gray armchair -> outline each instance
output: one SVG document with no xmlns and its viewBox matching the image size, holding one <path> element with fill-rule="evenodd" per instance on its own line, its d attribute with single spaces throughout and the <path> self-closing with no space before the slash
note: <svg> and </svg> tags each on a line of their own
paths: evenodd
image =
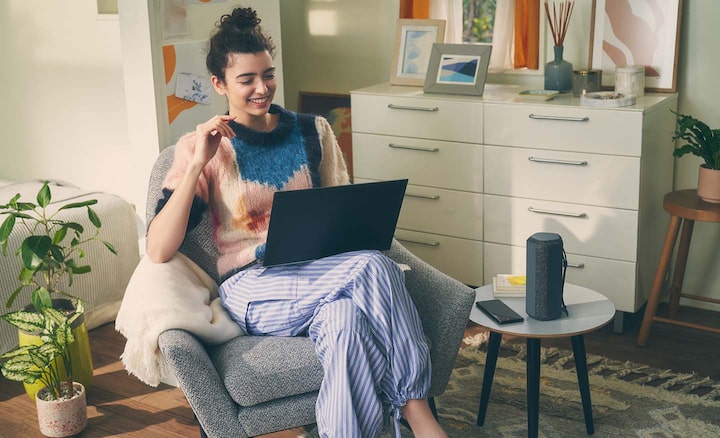
<svg viewBox="0 0 720 438">
<path fill-rule="evenodd" d="M 181 330 L 168 330 L 160 335 L 159 345 L 168 366 L 173 371 L 201 426 L 201 432 L 213 437 L 248 437 L 315 423 L 315 404 L 323 373 L 312 343 L 307 337 L 274 337 L 240 336 L 218 346 L 205 346 L 191 333 Z M 406 275 L 406 284 L 420 315 L 425 333 L 430 345 L 432 368 L 430 400 L 434 410 L 433 397 L 440 395 L 446 388 L 475 296 L 472 289 L 436 270 L 413 255 L 395 241 L 387 254 L 397 262 L 409 265 L 411 269 Z M 216 263 L 218 254 L 212 242 L 209 213 L 205 213 L 201 223 L 188 234 L 180 250 L 218 281 Z M 147 215 L 148 225 L 154 216 L 157 201 L 162 195 L 162 182 L 173 160 L 173 146 L 162 151 L 153 168 L 148 192 Z"/>
</svg>

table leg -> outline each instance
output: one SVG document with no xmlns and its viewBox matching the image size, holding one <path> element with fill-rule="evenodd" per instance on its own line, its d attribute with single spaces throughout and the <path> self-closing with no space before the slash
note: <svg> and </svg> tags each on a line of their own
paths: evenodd
<svg viewBox="0 0 720 438">
<path fill-rule="evenodd" d="M 645 312 L 636 344 L 641 347 L 646 346 L 652 324 L 657 311 L 664 280 L 671 259 L 677 236 L 681 223 L 681 218 L 678 216 L 671 216 L 664 242 L 658 266 L 656 271 L 648 301 L 646 305 Z"/>
<path fill-rule="evenodd" d="M 528 438 L 538 438 L 539 413 L 540 370 L 540 354 L 541 340 L 538 338 L 527 338 L 527 395 L 528 417 Z"/>
<path fill-rule="evenodd" d="M 587 434 L 590 435 L 594 434 L 594 428 L 590 390 L 589 385 L 584 339 L 583 335 L 571 336 L 576 369 L 581 397 Z"/>
<path fill-rule="evenodd" d="M 678 308 L 685 274 L 691 239 L 694 226 L 694 220 L 684 219 L 683 221 L 679 244 L 678 245 L 675 267 L 673 273 L 672 284 L 670 290 L 670 296 L 668 312 L 669 318 L 673 319 L 677 318 Z"/>
<path fill-rule="evenodd" d="M 495 369 L 502 337 L 500 333 L 490 331 L 489 340 L 482 386 L 479 410 L 478 412 L 477 423 L 478 426 L 483 426 L 487 410 Z"/>
</svg>

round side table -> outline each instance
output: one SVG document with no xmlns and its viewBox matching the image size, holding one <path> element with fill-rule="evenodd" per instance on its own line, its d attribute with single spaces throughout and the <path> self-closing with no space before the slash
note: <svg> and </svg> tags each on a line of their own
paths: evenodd
<svg viewBox="0 0 720 438">
<path fill-rule="evenodd" d="M 607 325 L 614 318 L 615 308 L 611 301 L 602 294 L 580 286 L 566 283 L 563 296 L 569 315 L 548 321 L 539 321 L 528 316 L 525 309 L 525 298 L 499 298 L 506 304 L 524 318 L 524 322 L 499 325 L 475 306 L 471 311 L 470 320 L 490 330 L 490 335 L 477 422 L 478 426 L 482 426 L 485 420 L 493 378 L 502 337 L 502 334 L 525 337 L 527 344 L 527 396 L 528 418 L 528 437 L 537 437 L 539 420 L 540 364 L 540 350 L 542 338 L 570 337 L 571 338 L 587 434 L 593 435 L 594 428 L 584 341 L 583 335 Z M 476 289 L 476 301 L 493 299 L 493 288 L 491 284 Z"/>
<path fill-rule="evenodd" d="M 720 304 L 720 300 L 702 296 L 682 293 L 682 288 L 692 234 L 695 221 L 720 223 L 720 204 L 704 202 L 697 194 L 697 189 L 691 189 L 671 192 L 664 196 L 663 207 L 671 216 L 663 246 L 660 259 L 649 296 L 637 341 L 637 345 L 642 347 L 646 346 L 653 322 L 661 322 L 713 332 L 720 333 L 720 328 L 676 320 L 680 297 Z M 662 291 L 662 286 L 671 260 L 677 237 L 681 224 L 682 228 L 671 285 L 669 289 L 670 297 L 668 311 L 668 317 L 657 316 L 657 309 Z"/>
</svg>

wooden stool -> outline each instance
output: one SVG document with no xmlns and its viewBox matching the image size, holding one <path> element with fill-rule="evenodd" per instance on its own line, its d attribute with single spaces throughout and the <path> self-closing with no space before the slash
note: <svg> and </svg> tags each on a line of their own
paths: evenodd
<svg viewBox="0 0 720 438">
<path fill-rule="evenodd" d="M 637 341 L 637 345 L 642 347 L 646 345 L 653 321 L 673 324 L 716 333 L 720 333 L 720 328 L 676 320 L 680 297 L 720 304 L 720 300 L 701 296 L 682 293 L 682 288 L 692 234 L 695 221 L 710 222 L 720 222 L 720 204 L 707 203 L 699 198 L 695 189 L 670 192 L 664 196 L 663 207 L 671 216 L 660 259 L 651 289 Z M 662 285 L 668 269 L 681 223 L 682 231 L 671 286 L 669 290 L 670 294 L 668 317 L 655 316 L 660 299 Z"/>
</svg>

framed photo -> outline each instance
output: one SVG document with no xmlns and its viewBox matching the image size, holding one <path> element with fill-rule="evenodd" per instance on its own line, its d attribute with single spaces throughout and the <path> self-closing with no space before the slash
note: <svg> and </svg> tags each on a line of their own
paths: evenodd
<svg viewBox="0 0 720 438">
<path fill-rule="evenodd" d="M 631 65 L 641 65 L 645 67 L 645 90 L 672 92 L 676 92 L 679 31 L 682 5 L 682 0 L 593 0 L 589 57 L 589 68 L 602 69 L 602 88 L 613 88 L 615 78 L 615 67 L 623 67 Z"/>
<path fill-rule="evenodd" d="M 398 22 L 390 84 L 403 85 L 422 86 L 424 83 L 433 44 L 444 42 L 445 20 L 399 19 Z"/>
<path fill-rule="evenodd" d="M 492 46 L 488 44 L 434 44 L 432 50 L 428 72 L 425 82 L 424 91 L 430 93 L 441 93 L 471 95 L 482 95 L 484 88 Z"/>
</svg>

